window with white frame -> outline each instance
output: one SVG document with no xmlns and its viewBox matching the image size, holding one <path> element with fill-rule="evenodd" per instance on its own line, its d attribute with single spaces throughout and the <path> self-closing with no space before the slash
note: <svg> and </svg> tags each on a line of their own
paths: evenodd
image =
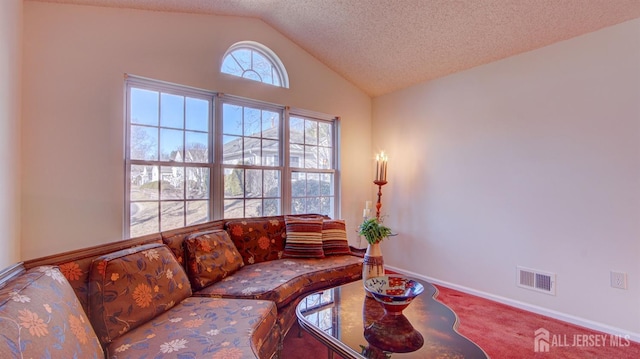
<svg viewBox="0 0 640 359">
<path fill-rule="evenodd" d="M 224 218 L 252 217 L 282 214 L 282 199 L 281 180 L 283 167 L 281 163 L 282 151 L 282 139 L 281 122 L 283 109 L 278 109 L 270 106 L 230 101 L 222 99 L 222 131 L 223 141 L 222 152 L 224 192 Z"/>
<path fill-rule="evenodd" d="M 292 195 L 291 212 L 295 214 L 306 213 L 328 213 L 334 207 L 335 193 L 335 159 L 334 142 L 335 136 L 333 123 L 303 116 L 291 115 L 289 119 L 289 156 L 291 167 L 291 191 Z"/>
<path fill-rule="evenodd" d="M 128 75 L 126 79 L 126 130 L 125 235 L 133 237 L 205 222 L 216 219 L 304 213 L 319 213 L 334 217 L 339 214 L 338 210 L 337 119 L 324 115 L 227 95 L 221 96 L 216 93 Z"/>
<path fill-rule="evenodd" d="M 224 56 L 221 68 L 221 72 L 248 79 L 280 87 L 288 88 L 289 84 L 286 69 L 276 54 L 267 47 L 259 43 L 251 41 L 244 41 L 234 44 L 229 48 Z"/>
</svg>

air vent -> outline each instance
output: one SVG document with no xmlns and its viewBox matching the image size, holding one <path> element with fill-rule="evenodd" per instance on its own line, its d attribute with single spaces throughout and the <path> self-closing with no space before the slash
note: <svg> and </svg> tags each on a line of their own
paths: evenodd
<svg viewBox="0 0 640 359">
<path fill-rule="evenodd" d="M 527 268 L 517 266 L 517 285 L 520 287 L 552 295 L 556 295 L 555 286 L 556 276 L 555 274 Z"/>
</svg>

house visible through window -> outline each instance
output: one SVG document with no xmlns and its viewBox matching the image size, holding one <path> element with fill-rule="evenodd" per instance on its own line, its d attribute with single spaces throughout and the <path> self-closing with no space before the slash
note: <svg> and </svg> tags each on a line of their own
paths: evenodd
<svg viewBox="0 0 640 359">
<path fill-rule="evenodd" d="M 232 96 L 131 76 L 126 77 L 126 172 L 126 236 L 133 237 L 223 218 L 251 217 L 297 213 L 319 213 L 334 217 L 338 214 L 337 147 L 337 119 L 329 116 Z"/>
<path fill-rule="evenodd" d="M 334 166 L 334 127 L 331 123 L 301 116 L 289 116 L 289 156 L 292 160 L 291 165 L 292 213 L 327 213 L 334 205 L 335 174 L 333 170 Z"/>
<path fill-rule="evenodd" d="M 282 176 L 281 153 L 281 127 L 282 109 L 268 108 L 262 106 L 237 104 L 223 100 L 222 108 L 223 124 L 222 128 L 223 140 L 224 202 L 224 218 L 250 217 L 281 214 L 282 201 L 281 180 Z"/>
<path fill-rule="evenodd" d="M 248 41 L 243 41 L 235 44 L 230 47 L 224 57 L 221 68 L 221 72 L 248 79 L 280 87 L 289 88 L 288 77 L 285 67 L 275 53 L 265 46 L 256 42 Z"/>
<path fill-rule="evenodd" d="M 135 236 L 202 222 L 210 219 L 210 178 L 212 170 L 210 155 L 211 119 L 212 97 L 191 91 L 174 91 L 159 87 L 154 89 L 144 86 L 138 86 L 132 83 L 128 87 L 128 139 L 127 168 L 129 173 L 128 190 L 130 235 Z"/>
</svg>

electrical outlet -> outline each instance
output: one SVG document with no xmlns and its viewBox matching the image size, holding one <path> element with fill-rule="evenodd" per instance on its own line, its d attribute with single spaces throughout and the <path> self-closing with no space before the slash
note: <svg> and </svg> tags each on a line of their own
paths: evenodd
<svg viewBox="0 0 640 359">
<path fill-rule="evenodd" d="M 627 289 L 627 274 L 622 272 L 617 272 L 611 271 L 610 274 L 611 287 L 616 288 L 623 289 Z"/>
</svg>

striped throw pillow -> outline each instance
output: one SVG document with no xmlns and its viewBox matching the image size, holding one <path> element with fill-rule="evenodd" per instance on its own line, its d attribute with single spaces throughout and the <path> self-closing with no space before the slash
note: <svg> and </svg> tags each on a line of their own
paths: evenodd
<svg viewBox="0 0 640 359">
<path fill-rule="evenodd" d="M 303 218 L 299 217 L 285 216 L 286 232 L 286 240 L 283 258 L 324 258 L 322 235 L 323 220 L 321 217 L 315 218 Z"/>
<path fill-rule="evenodd" d="M 323 223 L 322 237 L 323 249 L 325 256 L 330 255 L 342 255 L 351 253 L 347 238 L 345 220 L 324 220 Z"/>
</svg>

